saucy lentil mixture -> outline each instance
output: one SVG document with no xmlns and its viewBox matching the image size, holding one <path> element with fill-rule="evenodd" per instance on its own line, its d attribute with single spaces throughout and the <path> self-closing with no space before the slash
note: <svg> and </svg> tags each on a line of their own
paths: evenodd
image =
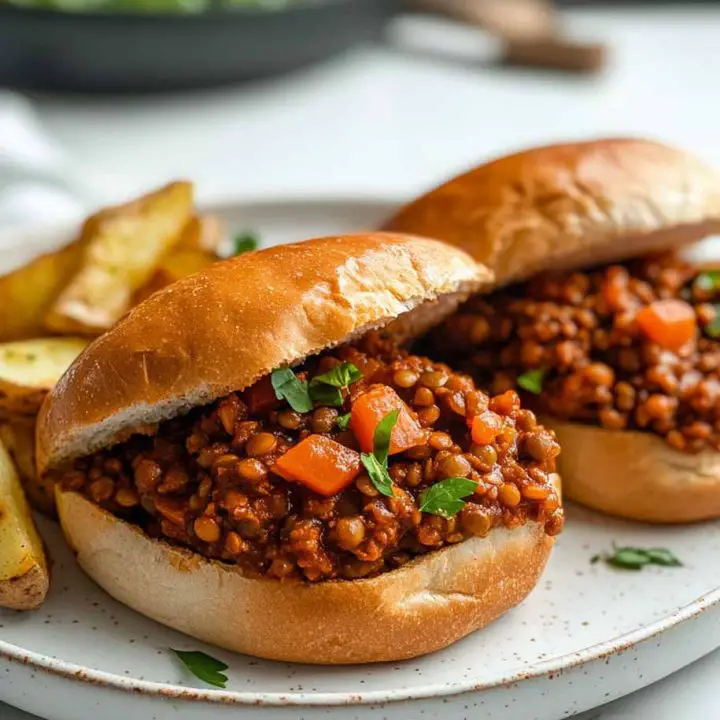
<svg viewBox="0 0 720 720">
<path fill-rule="evenodd" d="M 600 425 L 611 430 L 634 429 L 654 432 L 679 451 L 697 452 L 707 448 L 720 449 L 720 330 L 720 272 L 702 272 L 669 253 L 579 272 L 543 273 L 527 283 L 502 290 L 489 297 L 473 297 L 436 334 L 433 342 L 443 356 L 466 361 L 455 364 L 474 376 L 479 385 L 497 393 L 523 388 L 537 395 L 536 409 L 560 418 Z"/>
<path fill-rule="evenodd" d="M 495 527 L 517 528 L 529 520 L 543 523 L 546 534 L 555 535 L 563 528 L 563 511 L 554 488 L 555 458 L 560 451 L 553 434 L 538 424 L 531 410 L 521 409 L 518 395 L 512 390 L 490 398 L 477 389 L 469 377 L 454 373 L 445 365 L 401 351 L 389 339 L 374 331 L 355 344 L 342 346 L 307 360 L 302 366 L 265 377 L 249 389 L 159 425 L 155 437 L 136 436 L 122 444 L 75 462 L 59 479 L 66 488 L 80 491 L 100 506 L 143 527 L 150 535 L 192 548 L 203 555 L 239 565 L 250 575 L 316 581 L 367 577 L 402 565 L 414 556 L 475 536 L 486 536 Z M 335 386 L 326 385 L 304 413 L 292 408 L 284 391 L 316 387 L 334 371 Z M 384 453 L 378 447 L 389 421 L 393 425 Z M 385 495 L 378 479 L 384 472 L 389 484 Z M 296 407 L 307 401 L 307 393 L 291 400 Z"/>
</svg>

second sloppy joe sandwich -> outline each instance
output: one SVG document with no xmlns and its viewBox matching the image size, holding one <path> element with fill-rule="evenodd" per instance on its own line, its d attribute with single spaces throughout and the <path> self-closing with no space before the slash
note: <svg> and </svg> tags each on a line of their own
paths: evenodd
<svg viewBox="0 0 720 720">
<path fill-rule="evenodd" d="M 680 247 L 720 231 L 720 173 L 685 152 L 643 140 L 606 140 L 533 149 L 484 165 L 454 179 L 403 208 L 385 227 L 394 231 L 419 233 L 460 246 L 495 271 L 499 291 L 473 297 L 435 333 L 433 346 L 492 393 L 518 389 L 542 412 L 542 421 L 555 430 L 564 450 L 559 465 L 565 494 L 594 508 L 629 518 L 660 522 L 694 521 L 720 516 L 720 291 L 720 274 L 688 263 L 677 253 Z"/>
<path fill-rule="evenodd" d="M 460 250 L 432 240 L 379 233 L 319 239 L 250 253 L 212 267 L 154 295 L 88 347 L 48 397 L 38 422 L 38 467 L 57 481 L 57 506 L 64 532 L 85 571 L 113 596 L 150 617 L 213 644 L 263 657 L 314 663 L 368 662 L 413 657 L 445 646 L 488 623 L 521 601 L 536 584 L 563 520 L 554 467 L 559 445 L 511 391 L 490 398 L 446 365 L 406 352 L 395 339 L 423 332 L 491 281 L 491 274 Z"/>
</svg>

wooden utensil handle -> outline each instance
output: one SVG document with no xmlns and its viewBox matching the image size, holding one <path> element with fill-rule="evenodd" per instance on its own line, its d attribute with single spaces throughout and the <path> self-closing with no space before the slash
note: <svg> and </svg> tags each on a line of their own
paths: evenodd
<svg viewBox="0 0 720 720">
<path fill-rule="evenodd" d="M 507 40 L 504 51 L 504 61 L 509 64 L 582 73 L 594 73 L 599 71 L 605 66 L 607 55 L 607 47 L 602 44 L 580 43 L 571 41 L 557 36 L 526 40 Z"/>
</svg>

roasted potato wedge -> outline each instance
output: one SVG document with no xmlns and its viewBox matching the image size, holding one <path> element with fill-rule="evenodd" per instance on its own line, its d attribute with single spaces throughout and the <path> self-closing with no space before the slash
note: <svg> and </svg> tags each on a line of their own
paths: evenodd
<svg viewBox="0 0 720 720">
<path fill-rule="evenodd" d="M 5 342 L 39 336 L 45 334 L 44 320 L 52 305 L 64 286 L 70 281 L 80 264 L 85 243 L 80 239 L 53 253 L 42 255 L 27 265 L 8 274 L 0 277 L 0 342 Z"/>
<path fill-rule="evenodd" d="M 187 250 L 173 253 L 167 257 L 163 261 L 146 284 L 136 292 L 133 298 L 133 304 L 138 304 L 157 291 L 184 277 L 195 273 L 216 262 L 219 258 L 212 253 L 196 250 Z"/>
<path fill-rule="evenodd" d="M 18 475 L 6 448 L 0 443 L 0 606 L 21 610 L 27 610 L 37 608 L 45 598 L 49 585 L 49 577 L 48 566 L 41 539 L 35 527 L 28 504 L 24 496 Z"/>
<path fill-rule="evenodd" d="M 13 342 L 0 345 L 0 408 L 9 414 L 27 415 L 36 413 L 45 395 L 55 384 L 88 343 L 85 338 L 46 338 Z"/>
<path fill-rule="evenodd" d="M 224 237 L 224 229 L 219 219 L 210 215 L 199 215 L 192 218 L 187 224 L 175 249 L 176 252 L 193 251 L 203 251 L 219 257 L 221 247 Z"/>
<path fill-rule="evenodd" d="M 170 253 L 164 257 L 147 283 L 134 294 L 133 304 L 139 303 L 155 292 L 180 279 L 203 269 L 220 259 L 220 248 L 224 238 L 221 223 L 212 216 L 197 216 L 192 218 L 184 230 L 180 240 Z"/>
<path fill-rule="evenodd" d="M 185 182 L 176 182 L 131 203 L 102 211 L 87 221 L 83 234 L 84 247 L 80 267 L 54 303 L 45 320 L 48 330 L 64 333 L 98 334 L 109 328 L 130 308 L 134 293 L 148 281 L 160 261 L 180 240 L 184 229 L 192 218 L 193 208 L 192 184 Z"/>
<path fill-rule="evenodd" d="M 14 462 L 27 498 L 33 508 L 50 517 L 55 517 L 55 506 L 54 483 L 48 478 L 39 478 L 36 473 L 35 444 L 35 417 L 12 416 L 0 424 L 0 439 L 10 454 Z"/>
</svg>

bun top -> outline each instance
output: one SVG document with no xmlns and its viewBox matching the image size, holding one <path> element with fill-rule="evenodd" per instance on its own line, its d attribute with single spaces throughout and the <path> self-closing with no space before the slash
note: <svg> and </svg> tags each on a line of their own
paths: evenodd
<svg viewBox="0 0 720 720">
<path fill-rule="evenodd" d="M 300 362 L 308 356 L 341 343 L 374 328 L 386 326 L 401 316 L 396 327 L 405 332 L 420 332 L 449 314 L 470 294 L 490 284 L 493 275 L 460 250 L 433 240 L 390 233 L 371 233 L 317 239 L 244 254 L 182 280 L 153 295 L 92 344 L 82 353 L 46 399 L 38 418 L 37 439 L 38 468 L 40 472 L 121 441 L 151 425 L 248 386 L 277 367 Z"/>
<path fill-rule="evenodd" d="M 615 261 L 687 243 L 720 231 L 720 172 L 686 153 L 649 140 L 611 139 L 543 147 L 515 154 L 478 167 L 450 181 L 407 205 L 385 225 L 385 230 L 415 233 L 444 240 L 462 248 L 494 271 L 497 284 L 502 285 L 527 278 L 545 269 L 562 269 Z"/>
</svg>

